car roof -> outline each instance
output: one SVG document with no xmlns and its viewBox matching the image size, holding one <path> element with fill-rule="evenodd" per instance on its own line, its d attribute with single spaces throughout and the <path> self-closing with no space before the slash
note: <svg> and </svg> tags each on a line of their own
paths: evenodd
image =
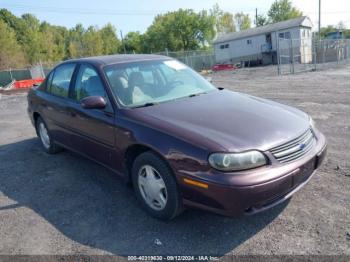
<svg viewBox="0 0 350 262">
<path fill-rule="evenodd" d="M 125 63 L 142 61 L 151 60 L 160 60 L 171 59 L 170 57 L 158 55 L 148 54 L 120 54 L 116 55 L 112 55 L 100 56 L 81 58 L 68 60 L 60 64 L 62 64 L 74 62 L 84 62 L 96 65 L 97 66 L 102 66 L 120 63 Z"/>
</svg>

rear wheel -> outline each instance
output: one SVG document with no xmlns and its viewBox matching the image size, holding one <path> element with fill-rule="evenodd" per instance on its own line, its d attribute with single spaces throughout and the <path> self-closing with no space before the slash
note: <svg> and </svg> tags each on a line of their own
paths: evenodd
<svg viewBox="0 0 350 262">
<path fill-rule="evenodd" d="M 178 188 L 175 177 L 165 161 L 155 154 L 151 152 L 145 152 L 138 156 L 133 163 L 132 172 L 132 177 L 134 189 L 137 197 L 145 210 L 152 216 L 164 220 L 168 220 L 172 219 L 182 211 L 181 197 Z"/>
<path fill-rule="evenodd" d="M 42 118 L 40 117 L 39 116 L 36 122 L 36 128 L 38 136 L 44 149 L 47 153 L 52 154 L 59 152 L 61 149 L 62 148 L 57 145 L 56 145 L 51 136 L 48 129 L 46 124 Z"/>
</svg>

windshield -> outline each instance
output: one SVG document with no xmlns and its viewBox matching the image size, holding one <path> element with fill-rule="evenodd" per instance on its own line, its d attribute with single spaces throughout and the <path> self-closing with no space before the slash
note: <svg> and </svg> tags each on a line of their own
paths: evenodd
<svg viewBox="0 0 350 262">
<path fill-rule="evenodd" d="M 146 61 L 131 63 L 110 65 L 105 67 L 104 70 L 112 90 L 119 101 L 123 106 L 130 107 L 137 107 L 151 105 L 181 98 L 186 97 L 193 96 L 217 89 L 197 73 L 183 64 L 175 60 L 166 60 L 156 61 Z"/>
</svg>

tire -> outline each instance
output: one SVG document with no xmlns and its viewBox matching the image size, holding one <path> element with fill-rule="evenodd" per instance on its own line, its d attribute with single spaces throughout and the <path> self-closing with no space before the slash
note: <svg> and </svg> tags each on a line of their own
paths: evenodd
<svg viewBox="0 0 350 262">
<path fill-rule="evenodd" d="M 57 145 L 52 138 L 52 137 L 50 134 L 46 124 L 42 118 L 40 117 L 39 116 L 36 122 L 36 131 L 39 138 L 42 146 L 45 152 L 46 152 L 49 154 L 54 154 L 62 150 L 62 148 Z"/>
<path fill-rule="evenodd" d="M 145 152 L 138 156 L 133 163 L 132 170 L 132 181 L 136 196 L 139 201 L 146 212 L 157 219 L 166 220 L 170 220 L 174 218 L 182 212 L 182 203 L 176 180 L 171 170 L 165 161 L 155 154 L 151 152 Z M 155 200 L 151 201 L 152 197 Z"/>
</svg>

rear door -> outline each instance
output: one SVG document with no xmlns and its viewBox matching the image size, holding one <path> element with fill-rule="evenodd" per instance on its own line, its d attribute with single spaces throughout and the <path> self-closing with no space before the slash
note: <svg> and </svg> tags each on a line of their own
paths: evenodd
<svg viewBox="0 0 350 262">
<path fill-rule="evenodd" d="M 115 151 L 114 118 L 114 111 L 102 81 L 98 73 L 93 66 L 86 64 L 81 64 L 77 73 L 74 87 L 72 88 L 70 108 L 70 113 L 71 117 L 70 121 L 70 125 L 74 131 L 72 135 L 72 145 L 84 154 L 103 164 L 113 168 L 115 164 Z M 83 109 L 79 101 L 90 96 L 103 96 L 107 103 L 106 108 L 102 110 L 98 109 Z"/>
<path fill-rule="evenodd" d="M 40 103 L 41 113 L 44 119 L 47 124 L 51 134 L 53 136 L 54 140 L 65 145 L 69 146 L 70 142 L 69 119 L 70 117 L 68 109 L 69 105 L 69 90 L 72 83 L 72 79 L 76 68 L 76 63 L 70 63 L 61 65 L 54 69 L 50 74 L 47 81 L 46 92 L 41 92 L 41 96 Z"/>
</svg>

